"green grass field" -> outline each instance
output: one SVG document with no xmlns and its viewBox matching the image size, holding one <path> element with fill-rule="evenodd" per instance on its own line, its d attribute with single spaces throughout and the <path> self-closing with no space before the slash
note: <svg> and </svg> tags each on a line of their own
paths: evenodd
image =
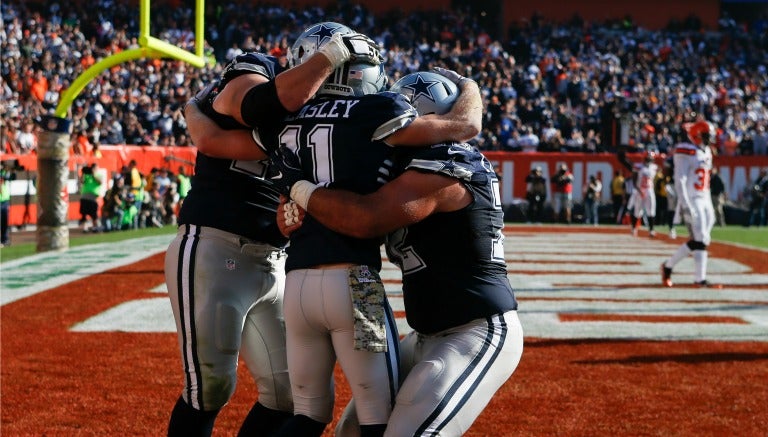
<svg viewBox="0 0 768 437">
<path fill-rule="evenodd" d="M 757 227 L 729 226 L 724 227 L 717 227 L 712 230 L 712 239 L 715 241 L 736 243 L 766 249 L 768 249 L 768 227 Z"/>
<path fill-rule="evenodd" d="M 174 226 L 166 226 L 162 228 L 151 228 L 104 233 L 84 234 L 79 234 L 76 236 L 70 234 L 70 247 L 92 244 L 110 242 L 118 242 L 134 238 L 170 234 L 176 233 L 177 228 Z M 35 243 L 23 243 L 10 246 L 0 249 L 0 263 L 31 255 L 36 253 L 36 247 Z"/>
<path fill-rule="evenodd" d="M 732 225 L 734 226 L 719 227 L 713 228 L 712 237 L 714 241 L 727 242 L 768 249 L 768 227 L 747 227 Z M 153 228 L 96 234 L 84 234 L 74 237 L 70 236 L 70 247 L 107 242 L 117 242 L 133 238 L 176 233 L 176 226 L 166 226 L 162 228 Z M 36 251 L 34 243 L 25 243 L 11 246 L 0 249 L 0 263 L 31 255 Z M 686 227 L 678 226 L 677 231 L 680 237 L 687 235 Z"/>
</svg>

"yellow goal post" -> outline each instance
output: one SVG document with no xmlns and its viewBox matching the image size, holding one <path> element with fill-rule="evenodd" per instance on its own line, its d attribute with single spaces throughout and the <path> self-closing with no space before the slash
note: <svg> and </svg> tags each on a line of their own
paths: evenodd
<svg viewBox="0 0 768 437">
<path fill-rule="evenodd" d="M 150 35 L 150 0 L 140 0 L 140 25 L 138 42 L 140 47 L 123 51 L 109 56 L 94 64 L 75 79 L 69 88 L 64 91 L 54 113 L 58 117 L 65 118 L 68 110 L 74 100 L 82 91 L 88 83 L 105 70 L 127 61 L 144 58 L 171 58 L 180 60 L 201 69 L 207 63 L 204 54 L 204 20 L 205 0 L 196 0 L 195 9 L 195 53 L 185 50 Z"/>
</svg>

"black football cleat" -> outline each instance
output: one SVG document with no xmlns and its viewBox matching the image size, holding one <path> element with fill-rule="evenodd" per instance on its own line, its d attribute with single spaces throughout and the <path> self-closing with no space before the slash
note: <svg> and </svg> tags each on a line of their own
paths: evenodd
<svg viewBox="0 0 768 437">
<path fill-rule="evenodd" d="M 673 285 L 671 278 L 672 269 L 668 267 L 667 268 L 664 261 L 661 265 L 661 267 L 660 272 L 661 270 L 662 285 L 666 287 L 672 287 Z"/>
</svg>

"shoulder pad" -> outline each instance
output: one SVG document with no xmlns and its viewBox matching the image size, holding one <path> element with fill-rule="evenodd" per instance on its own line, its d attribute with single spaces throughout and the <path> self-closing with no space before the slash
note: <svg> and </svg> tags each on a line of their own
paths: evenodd
<svg viewBox="0 0 768 437">
<path fill-rule="evenodd" d="M 691 155 L 695 154 L 698 147 L 692 144 L 686 143 L 681 143 L 677 145 L 676 145 L 674 154 L 679 155 L 677 154 Z"/>
<path fill-rule="evenodd" d="M 274 78 L 281 68 L 274 57 L 254 52 L 239 54 L 226 66 L 222 74 L 222 80 L 226 82 L 234 78 L 244 74 L 259 74 L 270 80 Z"/>
<path fill-rule="evenodd" d="M 465 143 L 443 143 L 427 148 L 409 149 L 410 162 L 406 165 L 405 169 L 413 169 L 440 174 L 458 179 L 469 181 L 477 174 L 486 175 L 493 172 L 492 165 L 477 149 Z"/>
<path fill-rule="evenodd" d="M 372 140 L 377 141 L 385 138 L 398 130 L 408 126 L 418 115 L 416 110 L 408 101 L 406 97 L 398 93 L 386 92 L 377 93 L 365 96 L 362 99 L 373 101 L 377 112 L 383 113 L 385 107 L 391 115 L 391 117 L 378 127 L 372 136 Z M 389 106 L 385 106 L 382 101 L 389 103 Z"/>
</svg>

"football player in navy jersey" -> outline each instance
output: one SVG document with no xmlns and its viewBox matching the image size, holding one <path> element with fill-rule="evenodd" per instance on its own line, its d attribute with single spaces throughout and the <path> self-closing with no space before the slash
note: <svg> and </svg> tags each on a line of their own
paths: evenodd
<svg viewBox="0 0 768 437">
<path fill-rule="evenodd" d="M 304 103 L 337 65 L 352 56 L 339 38 L 297 68 L 284 72 L 274 57 L 253 53 L 239 55 L 226 68 L 220 81 L 201 92 L 185 111 L 191 135 L 196 144 L 221 143 L 222 139 L 205 135 L 207 123 L 212 123 L 250 142 L 252 154 L 237 160 L 219 158 L 198 151 L 191 190 L 180 211 L 178 234 L 168 248 L 165 263 L 166 281 L 176 323 L 185 379 L 185 387 L 171 414 L 167 435 L 199 436 L 210 435 L 218 412 L 229 400 L 235 389 L 238 358 L 240 352 L 257 385 L 259 397 L 241 426 L 240 435 L 268 435 L 294 414 L 288 376 L 282 303 L 286 238 L 280 235 L 275 222 L 278 194 L 265 176 L 267 167 L 266 155 L 253 146 L 249 127 L 243 125 L 243 117 L 251 124 L 275 122 Z M 266 97 L 260 103 L 268 107 L 261 111 L 251 111 L 239 119 L 218 112 L 214 107 L 216 96 L 229 94 L 230 87 Z M 353 33 L 346 26 L 336 25 L 345 34 Z"/>
<path fill-rule="evenodd" d="M 352 238 L 331 231 L 318 223 L 307 221 L 303 230 L 293 235 L 288 249 L 286 288 L 284 306 L 288 343 L 288 364 L 296 415 L 277 435 L 320 435 L 333 416 L 333 369 L 337 358 L 355 395 L 362 435 L 381 435 L 391 412 L 398 384 L 397 341 L 396 326 L 379 276 L 382 238 Z M 395 145 L 425 145 L 447 140 L 467 140 L 480 131 L 482 111 L 481 98 L 476 84 L 467 81 L 461 85 L 464 92 L 452 110 L 440 116 L 417 117 L 416 111 L 401 94 L 381 92 L 387 79 L 380 64 L 368 62 L 350 62 L 335 70 L 320 88 L 317 96 L 278 125 L 262 127 L 253 133 L 258 145 L 274 159 L 282 159 L 279 146 L 301 156 L 302 171 L 317 183 L 371 193 L 388 179 L 387 163 Z M 239 148 L 221 148 L 213 152 L 236 157 Z M 291 50 L 295 56 L 306 44 L 301 36 Z M 227 133 L 212 126 L 209 135 L 219 136 Z"/>
<path fill-rule="evenodd" d="M 287 250 L 285 298 L 284 307 L 287 334 L 288 364 L 296 415 L 276 435 L 320 435 L 332 418 L 334 398 L 333 369 L 337 358 L 356 398 L 361 435 L 382 435 L 392 408 L 399 381 L 396 325 L 378 273 L 381 267 L 380 238 L 352 238 L 330 231 L 318 223 L 305 223 L 305 230 L 294 235 Z M 252 135 L 260 149 L 274 159 L 281 159 L 280 146 L 301 156 L 303 171 L 318 183 L 368 193 L 377 189 L 388 177 L 387 163 L 394 145 L 425 145 L 447 140 L 467 140 L 480 131 L 482 108 L 479 90 L 474 82 L 463 83 L 464 93 L 451 111 L 441 116 L 417 117 L 416 111 L 401 94 L 381 92 L 387 80 L 377 51 L 367 57 L 359 55 L 335 70 L 321 86 L 316 97 L 278 124 L 260 126 Z M 302 64 L 315 50 L 324 50 L 325 43 L 315 37 L 319 24 L 307 29 L 291 48 L 292 65 Z M 227 141 L 198 148 L 204 153 L 233 158 L 253 155 L 253 142 L 243 141 L 242 148 Z M 242 92 L 238 97 L 228 99 L 228 112 L 236 118 L 238 108 L 246 108 L 249 97 Z M 208 137 L 225 138 L 230 132 L 211 124 L 206 128 Z M 354 46 L 351 51 L 362 53 L 366 49 Z"/>
<path fill-rule="evenodd" d="M 445 143 L 426 148 L 397 148 L 392 172 L 398 177 L 368 195 L 353 192 L 321 187 L 312 181 L 297 181 L 290 190 L 294 202 L 307 211 L 303 218 L 292 211 L 294 204 L 282 205 L 278 215 L 287 219 L 277 221 L 284 233 L 291 233 L 291 239 L 309 223 L 318 222 L 341 234 L 366 239 L 387 235 L 386 248 L 389 259 L 401 268 L 403 275 L 403 294 L 407 321 L 414 330 L 400 342 L 402 370 L 406 374 L 385 432 L 387 436 L 439 435 L 459 436 L 465 433 L 496 392 L 513 373 L 522 357 L 523 333 L 517 313 L 517 303 L 507 275 L 503 242 L 504 219 L 500 201 L 498 179 L 490 162 L 476 149 L 466 144 Z M 424 82 L 441 82 L 443 78 L 429 73 L 415 73 L 402 78 L 391 88 L 410 96 L 419 113 L 443 111 L 451 101 L 421 87 Z M 337 429 L 337 435 L 360 435 L 349 408 Z M 293 181 L 302 174 L 287 159 L 278 163 L 284 180 Z M 466 81 L 455 73 L 447 76 L 457 83 Z"/>
</svg>

